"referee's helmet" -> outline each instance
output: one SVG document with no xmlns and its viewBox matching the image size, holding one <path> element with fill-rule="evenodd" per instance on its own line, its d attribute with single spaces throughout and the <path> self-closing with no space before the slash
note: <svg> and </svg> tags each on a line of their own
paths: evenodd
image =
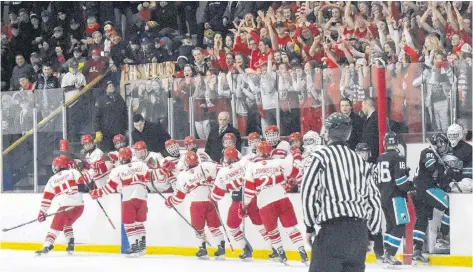
<svg viewBox="0 0 473 272">
<path fill-rule="evenodd" d="M 347 141 L 351 134 L 352 128 L 352 123 L 351 119 L 347 116 L 338 112 L 333 113 L 325 120 L 324 125 L 326 133 L 328 133 L 328 138 L 333 141 Z"/>
</svg>

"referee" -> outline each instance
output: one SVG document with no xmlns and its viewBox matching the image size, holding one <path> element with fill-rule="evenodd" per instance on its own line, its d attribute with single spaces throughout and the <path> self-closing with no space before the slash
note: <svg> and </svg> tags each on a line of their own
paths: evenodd
<svg viewBox="0 0 473 272">
<path fill-rule="evenodd" d="M 302 184 L 302 200 L 304 219 L 307 229 L 307 235 L 312 246 L 312 257 L 309 272 L 338 272 L 345 271 L 356 272 L 365 270 L 366 249 L 368 242 L 368 225 L 372 233 L 380 231 L 381 223 L 378 218 L 370 218 L 371 208 L 380 212 L 381 208 L 377 205 L 370 207 L 368 200 L 376 198 L 371 189 L 370 169 L 367 163 L 353 151 L 349 149 L 346 142 L 352 132 L 352 126 L 350 118 L 340 113 L 333 113 L 325 121 L 325 139 L 329 142 L 327 146 L 313 153 L 304 166 L 304 174 Z M 310 238 L 314 233 L 316 224 L 320 225 L 320 229 L 312 244 Z"/>
</svg>

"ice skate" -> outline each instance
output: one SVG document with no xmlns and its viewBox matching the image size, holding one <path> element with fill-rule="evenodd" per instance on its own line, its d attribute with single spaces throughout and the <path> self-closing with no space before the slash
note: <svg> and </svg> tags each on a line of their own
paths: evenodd
<svg viewBox="0 0 473 272">
<path fill-rule="evenodd" d="M 140 256 L 144 256 L 146 252 L 146 236 L 142 236 L 141 242 L 140 240 L 139 243 L 139 250 Z"/>
<path fill-rule="evenodd" d="M 383 264 L 384 262 L 384 255 L 376 254 L 375 255 L 376 259 L 376 263 L 379 264 Z"/>
<path fill-rule="evenodd" d="M 139 252 L 140 252 L 138 244 L 138 239 L 136 239 L 136 242 L 130 246 L 130 247 L 125 253 L 128 258 L 135 258 L 140 256 Z"/>
<path fill-rule="evenodd" d="M 401 265 L 402 267 L 402 262 L 399 262 L 401 261 L 395 259 L 394 256 L 391 255 L 387 253 L 385 253 L 383 263 L 385 264 L 385 268 L 392 269 L 399 269 Z"/>
<path fill-rule="evenodd" d="M 412 259 L 415 263 L 428 264 L 429 260 L 427 257 L 423 256 L 422 251 L 420 250 L 414 250 L 412 257 Z"/>
<path fill-rule="evenodd" d="M 243 250 L 243 253 L 238 257 L 243 260 L 248 260 L 252 259 L 252 250 L 248 244 L 246 244 Z"/>
<path fill-rule="evenodd" d="M 72 255 L 74 251 L 75 247 L 74 238 L 70 238 L 66 250 L 69 255 Z"/>
<path fill-rule="evenodd" d="M 306 252 L 304 247 L 302 246 L 298 248 L 299 254 L 301 258 L 301 262 L 305 264 L 307 266 L 309 265 L 308 262 L 309 261 L 308 256 Z"/>
<path fill-rule="evenodd" d="M 271 260 L 276 261 L 280 258 L 279 257 L 277 250 L 274 248 L 272 248 L 272 253 L 268 255 L 268 258 Z"/>
<path fill-rule="evenodd" d="M 279 262 L 284 263 L 282 264 L 288 265 L 287 262 L 287 257 L 285 252 L 283 248 L 281 247 L 280 246 L 277 250 L 278 255 L 279 259 Z"/>
<path fill-rule="evenodd" d="M 38 257 L 39 256 L 49 253 L 53 248 L 54 250 L 54 246 L 52 245 L 47 246 L 49 247 L 43 247 L 43 249 L 41 250 L 35 251 L 35 253 Z"/>
<path fill-rule="evenodd" d="M 220 246 L 219 244 L 217 250 L 214 254 L 214 258 L 215 256 L 216 260 L 225 260 L 225 242 L 223 241 L 221 241 Z"/>
<path fill-rule="evenodd" d="M 207 260 L 209 259 L 208 254 L 205 243 L 206 242 L 202 243 L 202 246 L 200 246 L 198 252 L 194 255 L 200 259 Z"/>
</svg>

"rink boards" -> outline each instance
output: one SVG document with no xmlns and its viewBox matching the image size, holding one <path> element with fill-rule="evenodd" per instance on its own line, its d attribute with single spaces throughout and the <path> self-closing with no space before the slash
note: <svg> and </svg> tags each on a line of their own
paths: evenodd
<svg viewBox="0 0 473 272">
<path fill-rule="evenodd" d="M 83 215 L 74 225 L 74 232 L 77 245 L 76 250 L 82 252 L 120 253 L 122 244 L 121 211 L 120 194 L 115 194 L 107 196 L 100 200 L 105 209 L 118 229 L 113 230 L 97 204 L 88 195 L 84 193 L 85 207 Z M 178 216 L 174 210 L 166 208 L 162 199 L 156 194 L 150 194 L 148 204 L 148 220 L 145 225 L 146 226 L 148 246 L 147 254 L 194 256 L 198 242 L 192 229 Z M 451 256 L 431 256 L 431 265 L 452 266 L 472 266 L 472 223 L 473 207 L 470 195 L 454 194 L 450 199 L 452 208 L 450 217 L 451 227 Z M 2 194 L 0 200 L 1 213 L 0 222 L 0 228 L 7 228 L 36 218 L 42 196 L 41 194 Z M 1 249 L 36 250 L 42 247 L 42 243 L 51 223 L 51 217 L 45 222 L 32 224 L 7 232 L 2 233 L 1 242 Z M 247 218 L 246 227 L 246 235 L 255 250 L 254 257 L 258 259 L 265 259 L 269 252 L 262 238 Z M 299 228 L 304 234 L 305 228 L 302 219 L 300 194 L 289 194 L 294 206 L 299 222 Z M 283 242 L 290 260 L 300 260 L 297 251 L 287 236 L 283 234 Z M 227 213 L 231 200 L 228 195 L 218 204 L 224 221 L 226 221 Z M 189 218 L 189 203 L 186 201 L 176 208 L 187 218 Z M 61 234 L 57 240 L 56 250 L 65 250 L 65 238 Z M 233 254 L 227 245 L 227 257 L 236 257 L 242 252 L 238 249 Z M 368 254 L 367 259 L 368 264 L 374 262 L 373 254 Z M 217 243 L 212 240 L 211 234 L 207 232 L 210 241 L 214 247 Z M 57 203 L 54 203 L 49 212 L 53 212 L 57 207 Z M 208 253 L 213 254 L 214 248 Z"/>
</svg>

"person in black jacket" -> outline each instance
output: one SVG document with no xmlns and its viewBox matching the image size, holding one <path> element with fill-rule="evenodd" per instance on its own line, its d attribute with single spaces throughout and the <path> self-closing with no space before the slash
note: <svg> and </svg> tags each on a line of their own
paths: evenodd
<svg viewBox="0 0 473 272">
<path fill-rule="evenodd" d="M 163 153 L 165 146 L 165 142 L 172 137 L 167 132 L 159 123 L 153 123 L 145 120 L 141 114 L 136 114 L 133 119 L 134 124 L 134 128 L 132 132 L 132 138 L 134 143 L 140 141 L 144 141 L 147 147 L 148 151 L 155 152 Z"/>
<path fill-rule="evenodd" d="M 349 99 L 345 98 L 343 98 L 340 102 L 339 104 L 341 113 L 347 116 L 351 119 L 353 129 L 351 134 L 347 142 L 348 145 L 351 150 L 355 150 L 356 146 L 360 142 L 363 131 L 363 121 L 361 117 L 357 114 L 352 111 L 352 103 Z"/>
<path fill-rule="evenodd" d="M 95 143 L 101 142 L 100 149 L 105 152 L 114 150 L 113 137 L 118 134 L 124 134 L 127 129 L 127 111 L 125 102 L 119 93 L 115 91 L 115 87 L 112 81 L 107 81 L 106 95 L 105 95 L 98 98 L 96 104 L 96 112 L 94 124 L 94 129 L 96 132 Z"/>
<path fill-rule="evenodd" d="M 363 125 L 363 130 L 362 137 L 363 141 L 367 143 L 371 150 L 371 156 L 367 162 L 374 163 L 377 161 L 379 154 L 379 139 L 378 118 L 378 114 L 376 110 L 376 106 L 374 98 L 366 98 L 362 103 L 362 110 L 365 116 L 367 117 Z"/>
<path fill-rule="evenodd" d="M 218 120 L 219 126 L 217 127 L 213 127 L 210 132 L 206 143 L 205 152 L 210 156 L 213 161 L 219 162 L 223 155 L 223 144 L 222 140 L 223 136 L 227 133 L 231 133 L 235 134 L 236 138 L 236 146 L 237 150 L 241 152 L 241 139 L 239 131 L 230 124 L 229 123 L 229 117 L 230 117 L 228 112 L 220 112 L 218 116 Z"/>
</svg>

